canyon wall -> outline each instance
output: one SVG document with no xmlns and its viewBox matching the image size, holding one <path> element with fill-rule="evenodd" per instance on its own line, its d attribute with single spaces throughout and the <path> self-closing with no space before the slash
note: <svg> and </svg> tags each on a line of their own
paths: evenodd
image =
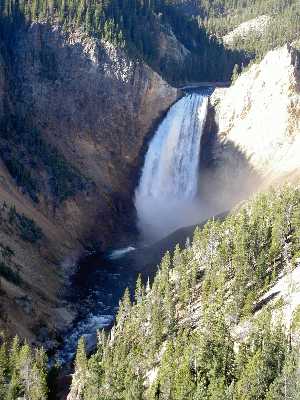
<svg viewBox="0 0 300 400">
<path fill-rule="evenodd" d="M 179 96 L 177 90 L 171 87 L 144 63 L 131 60 L 122 50 L 117 50 L 110 44 L 92 39 L 80 31 L 64 32 L 59 25 L 45 23 L 33 23 L 28 27 L 13 32 L 8 43 L 2 43 L 0 50 L 0 118 L 1 124 L 0 197 L 1 215 L 0 248 L 2 254 L 0 270 L 1 294 L 0 328 L 4 326 L 11 333 L 17 333 L 32 340 L 44 341 L 48 334 L 62 328 L 72 319 L 72 313 L 59 298 L 66 273 L 86 248 L 104 249 L 117 240 L 126 243 L 134 233 L 132 195 L 137 179 L 144 147 L 154 128 L 169 107 Z"/>
<path fill-rule="evenodd" d="M 207 151 L 202 158 L 203 169 L 202 174 L 202 192 L 204 196 L 210 192 L 210 200 L 215 199 L 215 207 L 219 210 L 229 209 L 234 203 L 245 198 L 254 191 L 278 181 L 298 179 L 300 168 L 300 68 L 300 61 L 299 52 L 291 46 L 286 45 L 282 48 L 269 52 L 261 62 L 253 65 L 239 76 L 229 89 L 216 89 L 211 98 L 204 142 Z"/>
</svg>

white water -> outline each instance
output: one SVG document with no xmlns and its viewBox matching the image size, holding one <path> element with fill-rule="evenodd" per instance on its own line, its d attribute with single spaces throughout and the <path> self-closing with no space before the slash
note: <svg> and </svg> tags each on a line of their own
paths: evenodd
<svg viewBox="0 0 300 400">
<path fill-rule="evenodd" d="M 87 350 L 90 351 L 94 349 L 97 342 L 97 338 L 96 334 L 98 330 L 106 329 L 112 325 L 114 321 L 114 315 L 102 315 L 98 314 L 88 313 L 85 318 L 80 321 L 76 326 L 73 332 L 65 337 L 63 349 L 56 354 L 56 361 L 61 365 L 71 361 L 74 357 L 76 353 L 77 344 L 80 337 L 84 337 L 86 345 Z"/>
<path fill-rule="evenodd" d="M 198 190 L 200 149 L 201 139 L 207 113 L 208 97 L 200 94 L 193 94 L 184 97 L 172 107 L 158 129 L 150 144 L 146 157 L 139 185 L 135 194 L 135 204 L 138 216 L 139 229 L 146 240 L 155 240 L 163 237 L 180 227 L 190 225 L 199 221 L 200 216 L 199 203 L 197 199 Z"/>
<path fill-rule="evenodd" d="M 110 253 L 109 258 L 109 259 L 114 260 L 121 258 L 126 254 L 128 253 L 136 250 L 136 248 L 131 246 L 128 246 L 128 247 L 115 250 Z"/>
</svg>

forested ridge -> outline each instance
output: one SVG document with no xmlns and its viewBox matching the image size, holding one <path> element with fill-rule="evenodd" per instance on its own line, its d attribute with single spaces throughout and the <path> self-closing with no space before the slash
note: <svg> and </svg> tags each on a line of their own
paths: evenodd
<svg viewBox="0 0 300 400">
<path fill-rule="evenodd" d="M 208 33 L 220 38 L 222 37 L 244 22 L 263 15 L 269 16 L 271 18 L 267 28 L 262 35 L 254 31 L 250 32 L 244 37 L 237 37 L 230 47 L 239 50 L 243 49 L 249 57 L 255 60 L 259 60 L 270 50 L 283 45 L 287 43 L 291 43 L 300 39 L 300 4 L 298 0 L 196 0 L 191 2 L 196 6 L 193 10 L 194 14 L 198 21 L 199 25 L 205 27 Z M 183 6 L 190 1 L 178 2 Z"/>
<path fill-rule="evenodd" d="M 84 338 L 79 341 L 71 390 L 71 398 L 86 400 L 136 400 L 141 399 L 206 400 L 299 400 L 300 390 L 299 357 L 300 307 L 294 307 L 290 320 L 286 321 L 286 312 L 292 305 L 288 302 L 295 290 L 295 282 L 290 282 L 287 302 L 281 297 L 267 299 L 262 297 L 282 276 L 291 274 L 296 268 L 300 269 L 300 191 L 298 187 L 286 186 L 256 196 L 235 210 L 222 220 L 211 220 L 202 228 L 196 228 L 192 241 L 187 241 L 185 248 L 176 247 L 173 253 L 167 253 L 162 260 L 153 283 L 144 283 L 138 278 L 134 295 L 126 291 L 120 304 L 115 326 L 109 334 L 103 332 L 98 334 L 97 350 L 91 357 L 86 355 Z M 20 344 L 18 339 L 8 340 L 2 335 L 0 342 L 0 398 L 4 400 L 16 400 L 21 397 L 31 400 L 46 400 L 49 392 L 53 394 L 53 377 L 56 373 L 54 368 L 47 373 L 47 360 L 43 350 L 32 351 L 27 344 Z"/>
<path fill-rule="evenodd" d="M 8 37 L 11 33 L 11 28 L 16 29 L 16 25 L 34 20 L 58 22 L 66 29 L 82 28 L 90 35 L 110 42 L 126 50 L 132 58 L 145 61 L 171 83 L 176 84 L 187 81 L 198 80 L 212 80 L 221 81 L 230 79 L 235 64 L 247 63 L 247 58 L 243 51 L 226 49 L 218 38 L 207 33 L 206 29 L 199 24 L 195 18 L 184 15 L 173 3 L 166 0 L 147 1 L 135 0 L 108 0 L 104 1 L 88 0 L 4 0 L 0 9 L 2 17 L 2 31 Z M 160 40 L 160 34 L 175 36 L 188 52 L 181 66 L 171 58 L 161 59 L 159 54 Z"/>
<path fill-rule="evenodd" d="M 283 276 L 300 267 L 300 190 L 290 187 L 257 196 L 222 221 L 211 220 L 202 228 L 197 228 L 192 241 L 187 241 L 185 248 L 181 249 L 177 246 L 174 252 L 167 253 L 162 260 L 153 283 L 137 281 L 135 294 L 126 291 L 120 305 L 115 326 L 109 334 L 103 332 L 98 334 L 97 351 L 90 358 L 86 355 L 84 338 L 79 341 L 72 388 L 84 400 L 172 399 L 277 400 L 300 400 L 299 352 L 300 312 L 299 306 L 293 310 L 291 321 L 286 322 L 286 312 L 292 305 L 280 298 L 264 300 L 264 294 Z M 29 400 L 48 400 L 49 387 L 53 391 L 52 376 L 56 368 L 48 371 L 46 354 L 40 349 L 33 350 L 26 344 L 0 335 L 0 400 L 16 400 L 23 397 Z M 288 300 L 293 297 L 294 282 L 290 281 Z M 6 269 L 8 280 L 19 278 Z M 4 271 L 0 265 L 0 276 Z"/>
<path fill-rule="evenodd" d="M 163 258 L 153 284 L 144 284 L 138 279 L 133 302 L 127 290 L 120 305 L 116 324 L 108 338 L 104 333 L 99 335 L 97 352 L 88 359 L 85 353 L 83 338 L 79 343 L 72 389 L 83 400 L 104 399 L 201 399 L 270 400 L 289 399 L 296 400 L 300 398 L 299 351 L 300 308 L 295 309 L 290 322 L 285 322 L 285 302 L 281 298 L 265 304 L 260 301 L 261 296 L 276 282 L 281 274 L 288 274 L 299 265 L 300 247 L 300 192 L 298 188 L 286 187 L 255 197 L 222 221 L 210 220 L 203 229 L 197 228 L 192 241 L 182 250 L 178 246 L 172 254 L 168 253 Z M 234 332 L 242 332 L 240 336 Z"/>
<path fill-rule="evenodd" d="M 298 0 L 233 0 L 157 0 L 153 1 L 131 0 L 24 0 L 4 0 L 1 4 L 2 26 L 19 23 L 24 20 L 50 20 L 58 22 L 68 29 L 76 27 L 83 28 L 89 35 L 109 41 L 115 45 L 126 49 L 132 57 L 145 60 L 166 79 L 173 84 L 177 84 L 190 81 L 229 81 L 235 64 L 240 69 L 248 64 L 251 59 L 260 59 L 269 50 L 300 38 L 300 8 Z M 251 31 L 246 38 L 237 37 L 230 47 L 224 47 L 222 37 L 243 22 L 261 15 L 268 15 L 273 19 L 263 36 Z M 181 66 L 171 59 L 161 59 L 159 53 L 159 39 L 162 32 L 166 34 L 174 34 L 189 52 Z"/>
<path fill-rule="evenodd" d="M 287 302 L 281 297 L 262 300 L 264 295 L 282 276 L 291 274 L 300 265 L 300 189 L 290 185 L 255 196 L 222 220 L 210 220 L 204 227 L 196 229 L 192 241 L 187 241 L 185 248 L 180 249 L 178 245 L 172 253 L 167 253 L 162 260 L 153 283 L 144 283 L 138 278 L 134 295 L 126 291 L 120 304 L 115 326 L 110 333 L 99 332 L 96 352 L 88 358 L 85 349 L 85 342 L 83 338 L 79 341 L 71 390 L 71 399 L 94 400 L 136 400 L 140 399 L 191 400 L 300 400 L 299 357 L 300 307 L 294 307 L 290 320 L 286 321 L 286 312 L 292 305 L 288 302 L 297 287 L 291 281 Z M 0 398 L 4 400 L 16 400 L 23 397 L 29 400 L 46 400 L 49 396 L 54 399 L 55 387 L 53 378 L 56 374 L 56 367 L 47 372 L 47 360 L 43 350 L 32 351 L 26 343 L 21 344 L 17 338 L 12 341 L 2 336 L 0 342 Z"/>
<path fill-rule="evenodd" d="M 27 343 L 21 343 L 17 336 L 13 340 L 9 340 L 2 334 L 0 337 L 0 400 L 14 400 L 21 397 L 32 400 L 40 400 L 48 398 L 47 373 L 47 357 L 45 353 L 42 349 L 37 349 L 33 351 Z"/>
</svg>

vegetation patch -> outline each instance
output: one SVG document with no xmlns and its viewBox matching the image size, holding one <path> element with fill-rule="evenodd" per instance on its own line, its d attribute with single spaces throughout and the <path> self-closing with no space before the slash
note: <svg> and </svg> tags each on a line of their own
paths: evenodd
<svg viewBox="0 0 300 400">
<path fill-rule="evenodd" d="M 0 242 L 0 276 L 2 277 L 8 281 L 18 286 L 20 286 L 22 281 L 18 271 L 16 271 L 16 267 L 12 261 L 11 259 L 14 255 L 14 251 L 8 246 L 4 245 Z"/>
<path fill-rule="evenodd" d="M 118 312 L 116 325 L 112 336 L 100 335 L 96 354 L 87 358 L 83 339 L 79 342 L 75 366 L 75 373 L 71 390 L 85 400 L 100 398 L 140 399 L 155 400 L 159 399 L 186 400 L 202 399 L 209 400 L 277 400 L 286 398 L 299 399 L 300 381 L 298 370 L 299 344 L 297 340 L 291 345 L 290 333 L 283 323 L 284 318 L 280 314 L 280 308 L 276 309 L 277 319 L 273 319 L 274 306 L 265 305 L 256 314 L 253 306 L 277 279 L 282 272 L 291 272 L 294 267 L 293 256 L 300 249 L 300 189 L 288 186 L 280 190 L 275 190 L 257 196 L 222 221 L 214 220 L 208 222 L 203 229 L 196 229 L 192 243 L 187 245 L 185 249 L 176 248 L 174 254 L 166 254 L 152 285 L 144 286 L 139 277 L 133 303 L 128 289 L 125 293 Z"/>
<path fill-rule="evenodd" d="M 85 190 L 88 184 L 88 180 L 78 171 L 71 165 L 67 161 L 57 150 L 43 139 L 39 131 L 36 129 L 28 127 L 25 120 L 21 121 L 7 114 L 0 123 L 0 150 L 3 155 L 3 160 L 13 178 L 17 184 L 31 197 L 33 201 L 38 202 L 38 197 L 40 193 L 51 193 L 59 204 L 60 203 L 79 192 Z M 48 178 L 45 183 L 45 174 Z M 40 174 L 42 170 L 44 174 Z"/>
<path fill-rule="evenodd" d="M 43 233 L 40 227 L 31 219 L 27 217 L 23 214 L 19 214 L 13 205 L 9 210 L 8 216 L 10 225 L 14 225 L 18 228 L 20 236 L 22 239 L 31 243 L 35 243 L 43 238 Z"/>
<path fill-rule="evenodd" d="M 8 281 L 18 286 L 20 286 L 21 282 L 21 278 L 18 272 L 16 272 L 9 266 L 4 263 L 5 262 L 0 261 L 0 276 L 7 280 Z"/>
<path fill-rule="evenodd" d="M 42 239 L 44 235 L 41 228 L 35 223 L 35 221 L 18 212 L 17 211 L 14 205 L 9 206 L 4 202 L 0 207 L 0 225 L 3 230 L 8 229 L 11 234 L 11 227 L 17 228 L 14 230 L 23 240 L 31 243 L 35 243 Z M 5 260 L 10 260 L 13 255 L 14 257 L 14 251 L 8 246 L 0 243 L 0 253 L 1 257 Z"/>
<path fill-rule="evenodd" d="M 44 350 L 40 349 L 32 350 L 28 343 L 21 343 L 17 336 L 13 341 L 9 340 L 3 335 L 1 335 L 0 342 L 0 399 L 14 400 L 22 398 L 30 400 L 45 400 L 48 398 L 47 377 L 47 358 Z"/>
<path fill-rule="evenodd" d="M 168 253 L 163 257 L 157 274 L 152 284 L 144 285 L 140 276 L 137 281 L 134 297 L 126 290 L 120 305 L 115 326 L 111 335 L 99 333 L 96 353 L 87 357 L 83 338 L 79 341 L 71 390 L 81 400 L 109 399 L 182 400 L 267 400 L 298 399 L 300 391 L 299 364 L 300 346 L 299 339 L 299 307 L 295 310 L 292 323 L 292 332 L 283 324 L 282 301 L 262 306 L 257 313 L 253 306 L 277 279 L 282 272 L 289 273 L 296 267 L 293 260 L 295 252 L 300 252 L 300 189 L 287 186 L 280 190 L 275 190 L 257 196 L 221 221 L 213 220 L 195 231 L 193 241 L 182 250 L 177 246 L 173 254 Z M 12 343 L 2 337 L 0 344 L 0 398 L 14 400 L 23 397 L 32 400 L 45 400 L 55 372 L 47 373 L 47 362 L 44 352 L 38 349 L 32 351 L 27 344 L 22 345 L 16 337 Z M 7 267 L 0 263 L 0 274 L 11 277 Z"/>
<path fill-rule="evenodd" d="M 11 30 L 11 25 L 16 26 L 25 21 L 38 20 L 57 20 L 67 29 L 81 28 L 89 35 L 109 42 L 116 46 L 125 50 L 133 59 L 145 61 L 168 81 L 174 84 L 180 84 L 190 81 L 229 81 L 234 65 L 238 64 L 247 63 L 247 55 L 242 51 L 234 49 L 227 49 L 217 37 L 209 34 L 199 21 L 195 17 L 184 15 L 177 6 L 179 2 L 170 0 L 143 1 L 129 0 L 125 1 L 113 0 L 103 1 L 91 0 L 87 2 L 82 0 L 56 0 L 54 4 L 52 0 L 21 0 L 17 2 L 13 0 L 5 0 L 2 7 L 3 31 L 8 37 Z M 174 34 L 190 53 L 179 63 L 171 57 L 161 59 L 159 48 L 161 34 L 170 36 Z M 56 65 L 51 55 L 47 56 L 42 51 L 41 56 L 42 65 L 45 69 L 45 76 L 49 76 L 50 80 L 54 79 L 51 67 L 55 72 Z"/>
<path fill-rule="evenodd" d="M 203 25 L 210 33 L 220 37 L 224 36 L 242 23 L 263 15 L 271 16 L 271 21 L 261 34 L 253 30 L 242 36 L 238 36 L 230 46 L 232 48 L 245 50 L 252 59 L 261 60 L 268 51 L 292 42 L 299 39 L 300 35 L 300 6 L 298 0 L 238 0 L 234 1 L 228 0 L 199 0 L 200 14 L 197 18 L 202 21 Z"/>
</svg>

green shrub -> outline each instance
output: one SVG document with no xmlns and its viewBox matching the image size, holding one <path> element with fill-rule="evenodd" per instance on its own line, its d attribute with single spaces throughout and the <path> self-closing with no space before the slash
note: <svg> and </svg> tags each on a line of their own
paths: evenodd
<svg viewBox="0 0 300 400">
<path fill-rule="evenodd" d="M 14 119 L 4 118 L 0 122 L 0 150 L 3 154 L 3 160 L 7 168 L 17 184 L 31 197 L 33 201 L 38 202 L 38 195 L 41 193 L 46 193 L 50 191 L 58 203 L 62 202 L 69 197 L 74 196 L 77 192 L 82 191 L 87 187 L 88 181 L 76 168 L 71 165 L 57 149 L 45 141 L 38 130 L 29 126 L 29 122 L 25 120 L 14 117 Z M 48 178 L 45 183 L 45 174 Z M 39 172 L 44 171 L 43 175 Z"/>
<path fill-rule="evenodd" d="M 12 270 L 12 268 L 8 266 L 3 262 L 0 262 L 0 276 L 1 276 L 8 281 L 16 285 L 20 286 L 21 282 L 21 279 L 19 273 Z"/>
<path fill-rule="evenodd" d="M 35 243 L 43 237 L 43 233 L 41 229 L 33 220 L 28 218 L 23 214 L 22 215 L 18 214 L 17 219 L 17 224 L 20 230 L 20 235 L 23 240 L 33 243 Z"/>
<path fill-rule="evenodd" d="M 33 243 L 35 243 L 39 240 L 43 238 L 43 233 L 41 228 L 31 219 L 27 217 L 23 214 L 19 214 L 16 210 L 15 206 L 11 206 L 9 210 L 8 216 L 8 220 L 11 225 L 15 225 L 18 228 L 20 236 L 23 240 Z"/>
</svg>

